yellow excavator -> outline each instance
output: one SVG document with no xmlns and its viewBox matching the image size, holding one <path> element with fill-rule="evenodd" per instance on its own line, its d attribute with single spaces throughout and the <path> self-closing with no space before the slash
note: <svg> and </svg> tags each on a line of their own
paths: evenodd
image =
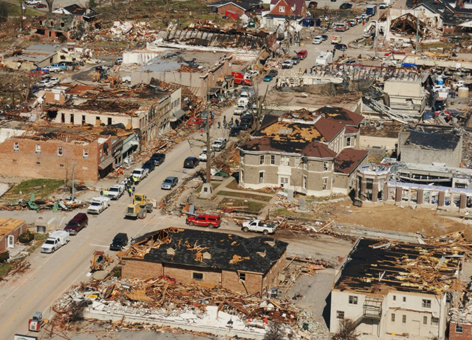
<svg viewBox="0 0 472 340">
<path fill-rule="evenodd" d="M 133 195 L 133 203 L 128 205 L 125 216 L 126 218 L 143 219 L 147 216 L 147 213 L 151 213 L 153 210 L 154 203 L 143 194 L 137 193 Z"/>
</svg>

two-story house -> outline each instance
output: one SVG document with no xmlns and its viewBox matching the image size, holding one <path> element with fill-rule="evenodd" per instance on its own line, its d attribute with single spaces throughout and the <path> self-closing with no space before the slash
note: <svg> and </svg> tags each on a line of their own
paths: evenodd
<svg viewBox="0 0 472 340">
<path fill-rule="evenodd" d="M 287 20 L 299 21 L 307 16 L 307 11 L 306 4 L 304 0 L 271 0 L 270 7 L 269 11 L 263 15 L 261 22 L 262 26 L 271 29 L 275 29 L 282 25 L 283 26 Z"/>
<path fill-rule="evenodd" d="M 450 306 L 449 294 L 462 286 L 458 278 L 464 259 L 464 254 L 447 246 L 434 246 L 365 239 L 359 239 L 343 262 L 335 278 L 334 286 L 331 292 L 330 325 L 330 332 L 335 333 L 339 331 L 342 319 L 351 319 L 356 326 L 356 333 L 363 335 L 363 339 L 391 340 L 396 339 L 445 339 L 447 319 Z"/>
<path fill-rule="evenodd" d="M 331 107 L 323 107 L 312 113 L 306 110 L 287 113 L 279 117 L 271 116 L 266 116 L 260 129 L 254 133 L 251 140 L 240 147 L 240 185 L 246 188 L 260 189 L 266 187 L 280 187 L 302 193 L 307 195 L 324 196 L 334 193 L 342 193 L 347 194 L 354 186 L 354 173 L 360 164 L 366 161 L 368 151 L 355 149 L 359 142 L 359 124 L 363 120 L 362 116 L 346 109 Z"/>
</svg>

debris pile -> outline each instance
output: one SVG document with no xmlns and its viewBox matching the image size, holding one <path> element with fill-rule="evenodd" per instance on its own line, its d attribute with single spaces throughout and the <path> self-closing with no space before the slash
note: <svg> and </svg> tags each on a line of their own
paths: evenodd
<svg viewBox="0 0 472 340">
<path fill-rule="evenodd" d="M 287 332 L 295 335 L 301 332 L 307 337 L 312 335 L 306 332 L 322 332 L 323 327 L 314 322 L 311 316 L 295 307 L 291 301 L 272 297 L 245 296 L 220 288 L 211 289 L 192 285 L 187 286 L 179 283 L 167 276 L 162 276 L 146 280 L 118 279 L 114 277 L 106 280 L 86 283 L 74 287 L 59 300 L 53 309 L 56 313 L 52 322 L 57 330 L 67 328 L 71 323 L 80 319 L 82 315 L 86 318 L 93 318 L 98 315 L 105 314 L 118 317 L 121 323 L 126 322 L 126 317 L 139 318 L 140 323 L 152 322 L 157 323 L 172 322 L 175 326 L 193 324 L 198 330 L 198 326 L 208 326 L 246 332 L 253 332 L 264 334 L 269 320 L 277 320 L 285 324 Z M 326 334 L 314 334 L 313 339 L 326 339 Z"/>
</svg>

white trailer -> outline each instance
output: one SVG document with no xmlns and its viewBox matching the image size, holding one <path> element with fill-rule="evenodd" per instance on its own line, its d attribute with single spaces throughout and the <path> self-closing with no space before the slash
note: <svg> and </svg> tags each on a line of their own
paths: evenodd
<svg viewBox="0 0 472 340">
<path fill-rule="evenodd" d="M 58 230 L 51 233 L 43 245 L 42 244 L 41 251 L 43 253 L 52 253 L 54 252 L 69 242 L 70 238 L 69 232 L 62 230 Z"/>
</svg>

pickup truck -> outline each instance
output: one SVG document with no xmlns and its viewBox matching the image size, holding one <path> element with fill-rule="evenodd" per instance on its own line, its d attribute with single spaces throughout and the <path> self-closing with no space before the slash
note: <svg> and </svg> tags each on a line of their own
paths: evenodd
<svg viewBox="0 0 472 340">
<path fill-rule="evenodd" d="M 247 110 L 248 109 L 246 105 L 238 105 L 234 110 L 234 115 L 240 115 L 244 114 Z"/>
<path fill-rule="evenodd" d="M 274 234 L 276 230 L 276 226 L 275 225 L 263 223 L 262 221 L 255 219 L 257 220 L 247 221 L 242 223 L 242 227 L 241 230 L 245 232 L 251 231 L 256 232 L 260 232 L 264 234 L 265 235 L 270 234 Z"/>
<path fill-rule="evenodd" d="M 54 252 L 64 245 L 68 243 L 70 239 L 69 232 L 62 230 L 57 230 L 50 234 L 46 241 L 45 241 L 41 247 L 41 253 L 52 253 Z"/>
<path fill-rule="evenodd" d="M 141 168 L 137 168 L 133 170 L 132 175 L 132 176 L 137 178 L 140 182 L 141 181 L 147 177 L 149 173 L 149 169 Z"/>
<path fill-rule="evenodd" d="M 108 193 L 107 195 L 110 199 L 115 200 L 119 199 L 124 193 L 125 189 L 125 186 L 122 184 L 115 184 L 108 189 Z"/>
<path fill-rule="evenodd" d="M 211 146 L 211 148 L 217 151 L 219 151 L 223 150 L 226 146 L 227 142 L 226 138 L 222 137 L 220 137 L 215 140 Z"/>
<path fill-rule="evenodd" d="M 109 204 L 110 200 L 108 197 L 97 197 L 93 198 L 91 203 L 87 209 L 88 214 L 99 214 L 109 207 L 110 203 Z"/>
</svg>

